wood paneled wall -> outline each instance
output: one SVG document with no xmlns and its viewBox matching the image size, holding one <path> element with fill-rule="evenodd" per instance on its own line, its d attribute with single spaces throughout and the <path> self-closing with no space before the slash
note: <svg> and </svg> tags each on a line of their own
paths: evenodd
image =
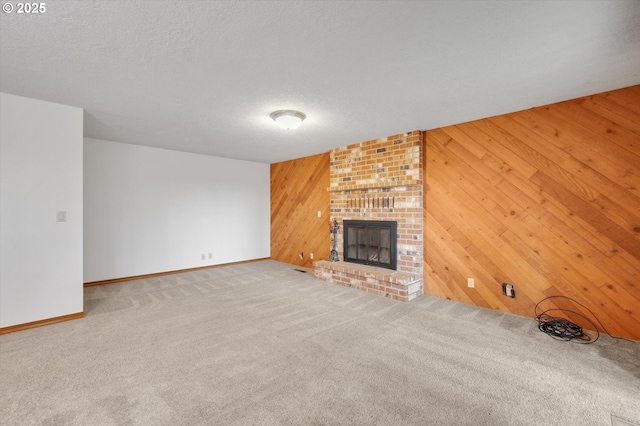
<svg viewBox="0 0 640 426">
<path fill-rule="evenodd" d="M 640 340 L 640 85 L 628 88 L 528 110 L 425 132 L 424 218 L 423 239 L 425 245 L 424 284 L 425 293 L 472 304 L 532 317 L 535 304 L 547 296 L 558 295 L 568 296 L 589 307 L 611 334 Z M 557 300 L 540 305 L 545 308 L 562 307 L 589 314 L 579 306 Z M 515 284 L 516 298 L 512 299 L 502 295 L 502 282 Z M 475 288 L 467 288 L 467 277 L 475 277 Z"/>
<path fill-rule="evenodd" d="M 310 268 L 314 261 L 328 258 L 330 253 L 330 236 L 328 224 L 329 220 L 330 200 L 328 189 L 330 184 L 330 153 L 328 153 L 272 164 L 270 172 L 271 178 L 271 259 Z M 304 259 L 299 258 L 300 252 L 304 252 Z M 314 253 L 314 260 L 310 259 L 310 253 Z M 322 213 L 318 218 L 318 211 Z"/>
</svg>

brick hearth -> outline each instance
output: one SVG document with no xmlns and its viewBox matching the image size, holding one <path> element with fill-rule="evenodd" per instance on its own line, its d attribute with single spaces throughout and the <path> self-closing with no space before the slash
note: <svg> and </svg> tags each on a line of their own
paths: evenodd
<svg viewBox="0 0 640 426">
<path fill-rule="evenodd" d="M 333 283 L 362 290 L 367 292 L 401 301 L 410 301 L 422 294 L 422 284 L 421 275 L 375 267 L 345 262 L 334 262 L 326 260 L 313 263 L 316 278 Z"/>
</svg>

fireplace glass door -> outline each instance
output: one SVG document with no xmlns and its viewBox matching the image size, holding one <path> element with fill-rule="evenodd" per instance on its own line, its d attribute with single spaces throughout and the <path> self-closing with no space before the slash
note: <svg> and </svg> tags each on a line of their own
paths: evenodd
<svg viewBox="0 0 640 426">
<path fill-rule="evenodd" d="M 396 270 L 396 251 L 397 223 L 389 221 L 356 221 L 344 220 L 344 261 L 358 263 L 382 267 Z"/>
</svg>

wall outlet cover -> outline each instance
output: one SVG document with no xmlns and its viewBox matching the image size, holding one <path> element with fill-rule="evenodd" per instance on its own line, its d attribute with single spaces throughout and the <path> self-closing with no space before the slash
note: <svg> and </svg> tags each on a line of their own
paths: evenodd
<svg viewBox="0 0 640 426">
<path fill-rule="evenodd" d="M 508 283 L 503 283 L 502 285 L 503 295 L 507 296 L 508 297 L 515 298 L 515 289 L 513 285 Z"/>
</svg>

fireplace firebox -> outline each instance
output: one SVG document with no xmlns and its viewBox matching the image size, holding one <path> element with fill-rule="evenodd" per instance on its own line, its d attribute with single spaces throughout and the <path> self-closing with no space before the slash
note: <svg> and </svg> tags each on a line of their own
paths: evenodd
<svg viewBox="0 0 640 426">
<path fill-rule="evenodd" d="M 344 230 L 343 258 L 345 262 L 350 262 L 363 264 L 396 270 L 397 264 L 397 222 L 393 221 L 375 221 L 343 220 Z"/>
</svg>

